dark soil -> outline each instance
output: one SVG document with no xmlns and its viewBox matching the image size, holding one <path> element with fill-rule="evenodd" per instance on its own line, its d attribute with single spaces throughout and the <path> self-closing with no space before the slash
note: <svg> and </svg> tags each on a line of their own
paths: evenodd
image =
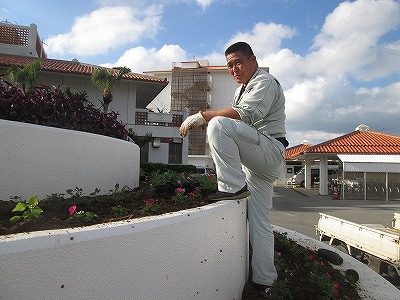
<svg viewBox="0 0 400 300">
<path fill-rule="evenodd" d="M 200 206 L 208 204 L 202 201 L 179 202 L 173 201 L 173 195 L 165 194 L 159 194 L 150 198 L 148 187 L 142 185 L 131 191 L 114 192 L 109 195 L 86 197 L 76 195 L 68 199 L 55 195 L 39 203 L 39 207 L 44 211 L 39 219 L 27 219 L 15 224 L 10 224 L 10 218 L 16 214 L 11 211 L 17 203 L 13 201 L 0 201 L 0 235 L 5 235 L 23 232 L 65 228 L 92 225 L 98 223 L 102 223 L 162 214 Z M 332 299 L 348 299 L 355 300 L 360 298 L 356 290 L 344 277 L 340 272 L 335 269 L 326 261 L 319 258 L 316 252 L 304 248 L 280 235 L 275 236 L 275 261 L 279 277 L 268 299 L 300 300 L 305 299 L 309 300 Z M 97 214 L 98 219 L 88 222 L 80 220 L 68 221 L 70 217 L 69 207 L 77 205 L 77 210 L 89 211 Z M 242 300 L 254 300 L 258 299 L 250 283 L 246 283 L 243 291 Z M 160 206 L 157 210 L 144 210 L 145 199 L 155 198 Z M 114 206 L 124 207 L 128 210 L 125 215 L 119 216 L 110 208 Z M 328 292 L 334 293 L 330 296 L 325 294 L 323 290 L 327 285 Z M 332 287 L 337 281 L 339 290 Z M 314 258 L 310 264 L 310 257 Z M 318 265 L 318 272 L 314 269 Z"/>
<path fill-rule="evenodd" d="M 137 218 L 156 215 L 202 206 L 208 204 L 202 201 L 195 201 L 181 202 L 173 201 L 171 194 L 161 193 L 151 196 L 148 193 L 148 187 L 142 182 L 141 186 L 133 190 L 115 192 L 108 195 L 90 196 L 74 196 L 69 198 L 61 197 L 52 197 L 40 202 L 38 206 L 44 211 L 38 219 L 26 219 L 14 224 L 10 224 L 10 218 L 18 213 L 11 212 L 17 203 L 13 201 L 0 201 L 0 235 L 4 235 L 25 232 L 85 226 L 96 224 Z M 75 218 L 72 222 L 67 220 L 70 218 L 69 209 L 73 205 L 77 206 L 76 211 L 94 212 L 99 218 L 87 222 Z M 156 199 L 160 207 L 156 209 L 144 210 L 145 204 L 144 200 L 152 198 Z M 125 214 L 119 215 L 111 208 L 117 206 L 128 210 Z"/>
</svg>

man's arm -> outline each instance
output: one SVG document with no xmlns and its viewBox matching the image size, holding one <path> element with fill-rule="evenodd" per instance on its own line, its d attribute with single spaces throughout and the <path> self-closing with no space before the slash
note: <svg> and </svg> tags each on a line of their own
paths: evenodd
<svg viewBox="0 0 400 300">
<path fill-rule="evenodd" d="M 234 119 L 240 119 L 240 115 L 232 108 L 227 108 L 219 110 L 202 111 L 203 118 L 208 122 L 214 117 L 218 116 L 222 116 Z"/>
<path fill-rule="evenodd" d="M 224 108 L 226 109 L 199 112 L 186 118 L 186 119 L 181 125 L 179 130 L 181 137 L 185 137 L 190 129 L 197 127 L 202 126 L 209 122 L 213 117 L 220 116 L 228 117 L 234 119 L 240 119 L 240 115 L 232 108 Z"/>
</svg>

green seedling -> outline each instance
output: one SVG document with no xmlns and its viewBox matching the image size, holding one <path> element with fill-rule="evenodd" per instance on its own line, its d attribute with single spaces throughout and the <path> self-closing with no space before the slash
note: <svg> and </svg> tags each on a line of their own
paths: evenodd
<svg viewBox="0 0 400 300">
<path fill-rule="evenodd" d="M 13 212 L 23 212 L 22 216 L 18 215 L 12 217 L 10 220 L 11 223 L 16 223 L 20 221 L 22 220 L 20 219 L 36 219 L 40 217 L 40 214 L 44 211 L 38 206 L 39 202 L 39 201 L 37 196 L 32 196 L 25 202 L 18 202 L 12 211 Z"/>
</svg>

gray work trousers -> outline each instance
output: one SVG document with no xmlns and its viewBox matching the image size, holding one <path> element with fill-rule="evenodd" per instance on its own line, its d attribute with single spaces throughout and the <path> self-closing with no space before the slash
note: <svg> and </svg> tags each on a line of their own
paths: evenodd
<svg viewBox="0 0 400 300">
<path fill-rule="evenodd" d="M 264 285 L 272 285 L 277 277 L 274 261 L 274 238 L 272 225 L 270 221 L 269 211 L 272 207 L 273 183 L 278 177 L 284 164 L 285 147 L 273 137 L 264 135 L 242 121 L 224 117 L 213 117 L 208 124 L 207 131 L 208 141 L 216 168 L 219 191 L 234 193 L 240 190 L 246 182 L 251 193 L 247 202 L 247 212 L 249 228 L 250 241 L 253 251 L 251 264 L 253 273 L 252 282 Z"/>
</svg>

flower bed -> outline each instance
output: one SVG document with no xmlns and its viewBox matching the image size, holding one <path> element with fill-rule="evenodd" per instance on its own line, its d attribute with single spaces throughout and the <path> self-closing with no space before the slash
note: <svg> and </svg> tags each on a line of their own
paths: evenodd
<svg viewBox="0 0 400 300">
<path fill-rule="evenodd" d="M 152 286 L 162 286 L 164 295 L 171 295 L 172 299 L 238 299 L 247 274 L 246 215 L 244 201 L 228 201 L 150 217 L 150 213 L 161 213 L 161 207 L 184 208 L 176 204 L 199 206 L 205 203 L 186 201 L 192 199 L 189 192 L 184 196 L 182 188 L 176 188 L 175 205 L 166 205 L 168 199 L 154 198 L 161 205 L 153 211 L 154 202 L 145 197 L 141 204 L 137 203 L 137 210 L 149 217 L 133 219 L 131 215 L 124 216 L 121 221 L 76 228 L 83 220 L 72 220 L 72 225 L 67 221 L 73 203 L 79 203 L 77 198 L 64 199 L 64 225 L 76 226 L 59 230 L 43 231 L 0 236 L 0 258 L 4 263 L 0 275 L 7 280 L 0 282 L 0 290 L 9 291 L 25 299 L 31 299 L 28 294 L 38 298 L 44 293 L 51 298 L 64 298 L 71 294 L 76 295 L 65 287 L 75 286 L 87 293 L 87 299 L 95 299 L 99 293 L 113 293 L 118 296 L 127 293 L 153 295 Z M 321 247 L 331 249 L 328 245 L 283 228 L 275 227 L 276 231 L 284 234 L 276 237 L 276 262 L 280 283 L 273 288 L 274 296 L 270 299 L 322 299 L 319 292 L 325 290 L 326 299 L 337 299 L 338 294 L 344 299 L 358 299 L 349 289 L 351 281 L 339 277 L 339 272 L 327 267 L 314 251 Z M 343 272 L 349 268 L 356 269 L 361 279 L 357 285 L 362 299 L 398 299 L 398 290 L 369 268 L 350 257 L 352 264 L 335 267 Z M 149 189 L 142 187 L 142 193 L 134 193 L 118 191 L 106 196 L 96 196 L 87 205 L 101 216 L 103 211 L 95 208 L 107 203 L 107 211 L 111 211 L 109 202 L 113 198 L 122 204 L 122 194 L 128 195 L 127 199 L 134 199 Z M 127 274 L 122 280 L 124 287 L 114 283 L 116 290 L 107 283 L 117 280 L 119 272 Z M 47 204 L 56 204 L 49 199 L 40 203 L 44 214 L 49 211 Z M 22 227 L 40 223 L 41 219 L 18 222 Z M 24 283 L 27 277 L 43 278 L 43 282 Z M 245 287 L 242 300 L 254 299 Z M 92 282 L 93 280 L 108 288 L 107 292 Z M 75 273 L 85 274 L 75 283 Z M 309 267 L 318 267 L 325 271 L 310 271 Z M 151 283 L 149 288 L 142 280 L 142 276 Z M 95 296 L 92 297 L 86 286 L 91 287 Z M 143 275 L 148 272 L 155 272 L 154 277 Z M 285 241 L 285 236 L 300 244 Z M 236 280 L 235 287 L 230 286 L 231 280 Z M 218 280 L 225 282 L 219 286 L 215 285 Z M 172 296 L 170 289 L 179 293 Z M 234 211 L 233 216 L 225 209 Z M 189 290 L 191 294 L 186 294 L 183 290 Z M 190 283 L 186 281 L 187 277 L 191 278 Z M 99 274 L 107 276 L 102 279 Z M 23 287 L 16 290 L 15 286 Z"/>
<path fill-rule="evenodd" d="M 0 285 L 1 297 L 8 299 L 189 299 L 240 299 L 243 285 L 246 279 L 247 252 L 246 237 L 246 200 L 241 201 L 227 201 L 192 209 L 160 215 L 82 227 L 0 236 L 0 258 L 1 262 L 0 275 Z"/>
<path fill-rule="evenodd" d="M 326 249 L 340 255 L 344 262 L 340 264 L 333 264 L 335 269 L 345 274 L 347 270 L 355 270 L 359 277 L 356 283 L 358 294 L 361 299 L 379 300 L 383 299 L 388 300 L 393 300 L 400 299 L 400 291 L 394 286 L 377 273 L 356 259 L 348 255 L 343 253 L 332 247 L 324 243 L 301 234 L 278 226 L 274 226 L 275 231 L 286 236 L 290 240 L 294 241 L 299 245 L 315 253 L 308 256 L 309 262 L 316 264 L 320 264 L 321 260 L 316 253 L 318 249 Z M 321 298 L 312 298 L 313 292 L 317 287 L 325 286 L 329 288 L 333 286 L 332 292 L 339 291 L 355 278 L 341 282 L 332 282 L 329 274 L 322 274 L 322 276 L 326 275 L 326 278 L 319 278 L 316 276 L 314 281 L 309 284 L 310 292 L 303 291 L 304 298 L 298 297 L 294 299 L 323 299 Z M 339 299 L 357 299 L 349 295 L 342 297 Z M 336 299 L 336 297 L 329 297 L 325 299 Z M 301 263 L 299 263 L 299 268 L 302 268 Z"/>
</svg>

